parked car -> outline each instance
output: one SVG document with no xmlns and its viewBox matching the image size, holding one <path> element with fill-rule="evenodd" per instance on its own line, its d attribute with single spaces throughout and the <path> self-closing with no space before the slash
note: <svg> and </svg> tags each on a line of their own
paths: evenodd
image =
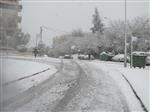
<svg viewBox="0 0 150 112">
<path fill-rule="evenodd" d="M 44 56 L 43 54 L 43 57 L 47 57 L 49 56 L 45 54 Z"/>
<path fill-rule="evenodd" d="M 146 60 L 146 65 L 150 65 L 150 51 L 148 52 L 146 52 L 147 57 Z"/>
<path fill-rule="evenodd" d="M 64 59 L 72 59 L 74 58 L 70 55 L 66 54 L 64 57 Z"/>
<path fill-rule="evenodd" d="M 146 61 L 146 65 L 150 65 L 150 56 L 147 56 Z"/>
<path fill-rule="evenodd" d="M 79 56 L 78 54 L 78 59 L 85 60 L 89 60 L 89 55 L 80 54 Z M 91 54 L 90 59 L 93 60 L 94 58 L 93 54 L 92 56 Z"/>
<path fill-rule="evenodd" d="M 117 54 L 119 55 L 115 55 L 112 59 L 112 61 L 119 62 L 124 62 L 124 54 Z M 129 63 L 130 59 L 129 56 L 127 56 L 127 60 Z"/>
<path fill-rule="evenodd" d="M 84 55 L 83 54 L 79 54 L 81 55 L 78 55 L 78 59 L 84 59 Z"/>
</svg>

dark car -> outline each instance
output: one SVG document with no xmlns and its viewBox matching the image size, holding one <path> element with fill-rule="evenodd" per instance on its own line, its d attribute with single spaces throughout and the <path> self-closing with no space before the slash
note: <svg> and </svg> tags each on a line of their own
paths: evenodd
<svg viewBox="0 0 150 112">
<path fill-rule="evenodd" d="M 64 59 L 72 59 L 74 58 L 70 55 L 67 55 L 67 53 L 64 57 Z"/>
</svg>

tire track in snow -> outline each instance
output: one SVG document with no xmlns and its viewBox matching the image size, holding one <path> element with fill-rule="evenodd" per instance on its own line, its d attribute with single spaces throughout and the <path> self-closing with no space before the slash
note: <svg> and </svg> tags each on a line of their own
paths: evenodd
<svg viewBox="0 0 150 112">
<path fill-rule="evenodd" d="M 83 81 L 85 78 L 85 76 L 83 71 L 81 67 L 74 61 L 71 62 L 74 64 L 75 64 L 78 70 L 78 75 L 77 73 L 78 77 L 77 75 L 78 78 L 76 79 L 76 83 L 74 83 L 72 87 L 71 87 L 67 90 L 65 95 L 56 105 L 52 110 L 52 112 L 57 112 L 65 110 L 64 109 L 71 100 L 72 99 L 75 97 L 80 90 L 82 85 L 82 82 L 85 82 Z"/>
<path fill-rule="evenodd" d="M 32 77 L 36 75 L 38 75 L 51 69 L 49 68 L 46 69 L 39 72 L 37 72 L 33 74 L 22 77 L 15 80 L 10 81 L 3 84 L 3 86 L 7 86 L 8 85 L 16 82 L 24 79 Z"/>
<path fill-rule="evenodd" d="M 114 101 L 110 103 L 108 102 L 111 101 L 109 97 L 105 99 L 103 103 L 105 102 L 106 103 L 106 107 L 104 108 L 107 110 L 102 110 L 104 111 L 108 110 L 107 109 L 107 106 L 110 105 L 113 107 L 116 107 L 116 110 L 112 110 L 114 109 L 110 107 L 110 109 L 113 109 L 110 111 L 119 111 L 130 112 L 130 110 L 127 103 L 125 98 L 124 96 L 117 85 L 113 79 L 106 74 L 100 69 L 94 66 L 84 62 L 84 64 L 87 66 L 82 68 L 85 69 L 87 75 L 96 81 L 98 83 L 95 85 L 97 88 L 98 92 L 99 91 L 98 89 L 100 89 L 101 92 L 99 92 L 101 93 L 96 95 L 104 95 L 104 97 L 103 96 L 101 100 L 101 98 L 99 99 L 95 99 L 98 101 L 103 101 L 103 98 L 105 98 L 107 95 L 111 95 L 112 98 L 114 98 Z M 105 89 L 101 86 L 104 85 L 106 86 Z M 115 102 L 117 102 L 117 100 L 120 102 L 116 103 L 116 104 L 115 106 Z M 100 83 L 100 84 L 98 87 L 97 84 Z M 105 94 L 106 89 L 107 91 Z M 119 110 L 120 107 L 121 110 Z M 101 109 L 100 107 L 99 109 Z"/>
<path fill-rule="evenodd" d="M 148 112 L 148 110 L 144 104 L 141 99 L 138 95 L 137 93 L 130 82 L 129 81 L 125 76 L 125 75 L 120 72 L 122 76 L 127 82 L 132 90 L 135 96 L 138 100 L 139 101 L 141 106 L 143 110 L 143 111 Z"/>
<path fill-rule="evenodd" d="M 120 96 L 117 96 L 118 93 L 118 95 L 123 94 L 116 88 L 114 88 L 114 93 L 110 91 L 113 89 L 110 87 L 106 88 L 104 87 L 111 86 L 111 82 L 110 84 L 102 85 L 100 83 L 100 86 L 102 86 L 100 90 L 99 87 L 94 81 L 93 83 L 94 79 L 93 81 L 91 77 L 93 75 L 89 67 L 85 69 L 82 65 L 79 65 L 82 63 L 74 62 L 76 64 L 79 71 L 78 72 L 78 77 L 76 81 L 77 81 L 75 85 L 67 90 L 65 95 L 55 106 L 52 111 L 53 112 L 69 112 L 76 111 L 73 109 L 77 109 L 79 111 L 85 111 L 89 112 L 93 111 L 90 109 L 98 109 L 96 107 L 102 111 L 110 110 L 113 111 L 121 111 L 128 112 L 130 111 L 126 103 L 126 101 L 122 100 L 125 98 Z M 111 98 L 115 100 L 116 104 L 114 104 L 113 105 L 113 101 L 108 99 L 114 96 L 116 98 Z M 102 93 L 109 89 L 109 92 L 105 94 Z M 112 80 L 108 78 L 110 77 L 105 76 L 108 80 L 106 81 Z M 97 94 L 95 94 L 99 91 L 100 97 L 98 97 L 99 95 Z M 117 102 L 119 102 L 122 104 L 117 104 Z M 94 89 L 93 91 L 93 87 L 97 87 Z M 115 85 L 112 87 L 116 87 Z M 102 77 L 104 77 L 103 74 Z M 111 101 L 112 101 L 112 102 L 108 102 Z M 119 108 L 121 109 L 116 109 Z M 97 73 L 99 73 L 98 71 Z M 108 97 L 107 95 L 108 93 Z M 87 102 L 88 104 L 86 104 Z M 85 106 L 87 105 L 87 107 Z M 96 110 L 98 111 L 100 110 Z M 104 100 L 105 99 L 107 100 Z M 118 106 L 119 105 L 121 106 Z"/>
</svg>

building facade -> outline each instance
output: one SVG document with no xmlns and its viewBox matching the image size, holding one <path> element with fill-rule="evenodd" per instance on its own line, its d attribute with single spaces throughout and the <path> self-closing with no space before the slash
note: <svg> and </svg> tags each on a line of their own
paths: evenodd
<svg viewBox="0 0 150 112">
<path fill-rule="evenodd" d="M 0 45 L 3 46 L 13 47 L 15 43 L 15 42 L 10 41 L 11 39 L 14 40 L 14 39 L 17 34 L 21 29 L 19 26 L 20 26 L 21 20 L 21 14 L 22 6 L 20 2 L 20 0 L 0 0 L 0 36 L 1 34 L 0 41 Z"/>
</svg>

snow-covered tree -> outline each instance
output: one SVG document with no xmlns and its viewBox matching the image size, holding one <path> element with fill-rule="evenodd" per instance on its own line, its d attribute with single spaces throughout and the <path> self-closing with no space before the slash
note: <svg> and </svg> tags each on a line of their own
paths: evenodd
<svg viewBox="0 0 150 112">
<path fill-rule="evenodd" d="M 104 24 L 102 23 L 102 19 L 101 19 L 97 8 L 95 8 L 95 13 L 93 15 L 93 19 L 92 24 L 93 22 L 93 27 L 91 29 L 93 34 L 94 33 L 98 33 L 96 32 L 103 34 L 104 28 Z"/>
</svg>

